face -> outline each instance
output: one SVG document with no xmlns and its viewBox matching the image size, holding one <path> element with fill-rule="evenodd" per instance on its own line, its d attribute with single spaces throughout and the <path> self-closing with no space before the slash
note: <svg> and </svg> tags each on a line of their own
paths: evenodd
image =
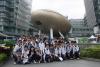
<svg viewBox="0 0 100 67">
<path fill-rule="evenodd" d="M 23 49 L 26 51 L 29 49 L 26 47 Z"/>
<path fill-rule="evenodd" d="M 31 50 L 34 50 L 34 48 L 31 48 Z"/>
</svg>

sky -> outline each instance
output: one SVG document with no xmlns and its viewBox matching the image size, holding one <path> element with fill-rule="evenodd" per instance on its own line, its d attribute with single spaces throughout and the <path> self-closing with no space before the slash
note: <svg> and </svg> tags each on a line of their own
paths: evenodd
<svg viewBox="0 0 100 67">
<path fill-rule="evenodd" d="M 85 12 L 84 0 L 33 0 L 32 5 L 32 11 L 40 9 L 48 9 L 58 12 L 63 15 L 66 16 L 68 16 L 69 19 L 80 19 L 84 18 Z"/>
</svg>

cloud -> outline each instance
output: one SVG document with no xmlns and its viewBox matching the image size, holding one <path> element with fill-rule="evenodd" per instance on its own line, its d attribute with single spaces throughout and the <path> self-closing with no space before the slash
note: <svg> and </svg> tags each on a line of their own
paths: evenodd
<svg viewBox="0 0 100 67">
<path fill-rule="evenodd" d="M 42 9 L 50 9 L 58 12 L 65 16 L 69 16 L 67 17 L 75 19 L 82 18 L 83 18 L 85 13 L 84 2 L 83 0 L 33 0 L 32 7 L 32 12 L 33 10 Z"/>
</svg>

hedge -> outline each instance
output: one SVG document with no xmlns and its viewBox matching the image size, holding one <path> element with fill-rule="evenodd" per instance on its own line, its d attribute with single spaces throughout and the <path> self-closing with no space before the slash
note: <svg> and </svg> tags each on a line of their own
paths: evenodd
<svg viewBox="0 0 100 67">
<path fill-rule="evenodd" d="M 81 50 L 81 55 L 79 56 L 83 57 L 92 58 L 100 59 L 100 46 L 96 46 L 87 48 Z"/>
<path fill-rule="evenodd" d="M 11 52 L 11 49 L 10 48 L 0 47 L 0 54 L 3 53 L 7 54 L 9 56 Z"/>
<path fill-rule="evenodd" d="M 1 53 L 0 56 L 0 63 L 2 63 L 8 59 L 8 57 L 5 53 Z"/>
</svg>

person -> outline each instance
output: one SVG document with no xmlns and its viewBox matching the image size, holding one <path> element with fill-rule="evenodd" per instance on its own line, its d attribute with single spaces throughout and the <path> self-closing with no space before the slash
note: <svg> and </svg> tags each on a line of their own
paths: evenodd
<svg viewBox="0 0 100 67">
<path fill-rule="evenodd" d="M 32 47 L 29 52 L 29 56 L 28 54 L 29 60 L 28 59 L 29 63 L 35 63 L 35 49 L 36 48 Z"/>
<path fill-rule="evenodd" d="M 29 52 L 28 47 L 24 47 L 24 50 L 22 50 L 22 56 L 23 64 L 25 64 L 29 63 L 28 58 L 29 60 L 28 54 L 29 56 Z"/>
<path fill-rule="evenodd" d="M 66 59 L 66 58 L 69 59 L 79 59 L 80 49 L 76 42 L 74 41 L 68 42 L 64 42 L 64 39 L 59 38 L 55 38 L 53 39 L 51 44 L 48 43 L 48 39 L 46 38 L 42 39 L 34 37 L 26 36 L 22 36 L 24 37 L 20 37 L 17 42 L 13 50 L 13 54 L 14 64 L 17 64 L 15 63 L 19 64 L 22 63 L 20 64 L 24 63 L 22 64 L 33 63 L 47 62 L 56 61 L 62 61 Z"/>
<path fill-rule="evenodd" d="M 51 44 L 49 50 L 50 48 L 51 58 L 51 62 L 55 61 L 54 60 L 54 53 L 55 51 L 54 46 L 55 45 Z"/>
<path fill-rule="evenodd" d="M 45 45 L 42 40 L 39 42 L 39 48 L 41 52 L 42 56 L 41 55 L 42 61 L 43 62 L 45 62 L 44 53 Z"/>
<path fill-rule="evenodd" d="M 75 59 L 79 59 L 79 54 L 80 54 L 78 45 L 75 45 Z"/>
<path fill-rule="evenodd" d="M 74 54 L 74 58 L 76 59 L 79 59 L 79 55 L 80 51 L 79 47 L 76 43 L 76 40 L 74 43 L 74 52 L 73 50 Z"/>
<path fill-rule="evenodd" d="M 36 62 L 36 63 L 40 63 L 42 59 L 42 57 L 41 50 L 39 49 L 35 49 L 35 53 L 34 58 Z"/>
<path fill-rule="evenodd" d="M 71 41 L 70 48 L 70 59 L 74 59 L 74 41 Z"/>
<path fill-rule="evenodd" d="M 61 53 L 62 51 L 61 42 L 62 44 L 61 40 L 58 44 L 57 51 L 58 49 L 58 57 L 59 61 L 63 61 L 62 54 Z"/>
<path fill-rule="evenodd" d="M 70 59 L 70 53 L 72 48 L 70 44 L 68 44 L 66 48 L 66 58 L 69 59 Z"/>
<path fill-rule="evenodd" d="M 63 44 L 61 48 L 61 56 L 65 61 L 66 57 L 66 48 Z"/>
<path fill-rule="evenodd" d="M 15 46 L 13 50 L 13 54 L 14 64 L 21 63 L 21 51 L 22 53 L 21 44 L 22 46 L 21 41 L 20 39 L 17 43 L 16 45 L 15 43 Z"/>
<path fill-rule="evenodd" d="M 57 44 L 55 47 L 55 49 L 54 60 L 56 61 L 60 61 L 60 57 L 61 59 L 59 48 Z"/>
<path fill-rule="evenodd" d="M 58 49 L 58 56 L 62 57 L 61 56 L 62 49 L 60 45 L 59 45 L 57 49 Z"/>
<path fill-rule="evenodd" d="M 44 51 L 45 55 L 45 60 L 46 62 L 50 62 L 51 60 L 51 55 L 49 47 L 49 45 L 46 45 L 45 52 Z"/>
</svg>

